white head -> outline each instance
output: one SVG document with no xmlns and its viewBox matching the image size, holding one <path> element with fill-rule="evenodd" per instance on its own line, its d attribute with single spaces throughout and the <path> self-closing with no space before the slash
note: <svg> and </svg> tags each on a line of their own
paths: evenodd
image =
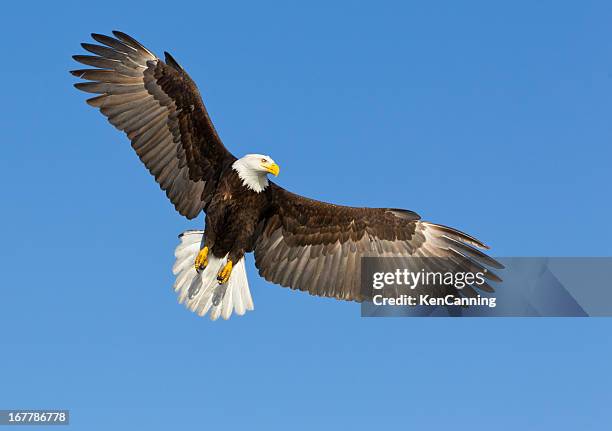
<svg viewBox="0 0 612 431">
<path fill-rule="evenodd" d="M 267 174 L 270 173 L 276 176 L 279 174 L 279 167 L 270 156 L 258 154 L 248 154 L 234 162 L 232 167 L 238 174 L 244 186 L 258 193 L 264 190 L 268 185 L 268 181 Z"/>
</svg>

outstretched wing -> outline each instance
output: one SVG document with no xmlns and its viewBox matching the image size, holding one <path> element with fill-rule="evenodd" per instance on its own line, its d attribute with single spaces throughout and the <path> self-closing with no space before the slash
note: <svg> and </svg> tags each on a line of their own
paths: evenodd
<svg viewBox="0 0 612 431">
<path fill-rule="evenodd" d="M 446 265 L 472 272 L 486 269 L 483 265 L 499 268 L 503 266 L 479 250 L 487 247 L 476 239 L 455 229 L 422 221 L 416 213 L 398 209 L 345 207 L 321 202 L 299 196 L 271 183 L 268 192 L 271 205 L 255 245 L 255 262 L 261 276 L 271 282 L 320 296 L 359 301 L 370 299 L 362 294 L 360 284 L 361 258 L 368 256 L 381 256 L 412 258 L 439 258 L 432 266 Z M 467 285 L 462 292 L 465 296 L 473 296 L 477 293 Z M 487 269 L 486 274 L 490 280 L 501 281 L 496 275 Z M 494 290 L 486 283 L 477 288 L 489 291 Z M 407 258 L 404 263 L 411 264 Z"/>
<path fill-rule="evenodd" d="M 70 71 L 74 76 L 90 81 L 74 84 L 79 90 L 100 95 L 87 100 L 88 104 L 99 109 L 116 128 L 125 132 L 130 140 L 135 151 L 169 198 L 179 213 L 190 219 L 196 217 L 201 210 L 205 209 L 223 167 L 235 159 L 223 145 L 208 115 L 197 88 L 189 76 L 168 53 L 164 62 L 131 37 L 118 31 L 113 31 L 115 38 L 92 33 L 93 38 L 102 45 L 83 43 L 82 47 L 96 56 L 78 55 L 73 57 L 76 61 L 95 68 Z"/>
</svg>

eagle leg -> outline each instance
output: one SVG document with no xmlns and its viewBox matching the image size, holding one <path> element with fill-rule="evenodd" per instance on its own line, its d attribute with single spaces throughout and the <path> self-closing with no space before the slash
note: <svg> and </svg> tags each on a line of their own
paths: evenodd
<svg viewBox="0 0 612 431">
<path fill-rule="evenodd" d="M 201 249 L 196 257 L 194 265 L 196 271 L 198 272 L 204 269 L 205 269 L 208 264 L 208 255 L 209 249 L 206 245 L 205 247 Z"/>
<path fill-rule="evenodd" d="M 232 271 L 233 265 L 231 260 L 228 260 L 224 267 L 220 270 L 217 276 L 217 281 L 218 279 L 219 284 L 224 284 L 228 282 Z"/>
</svg>

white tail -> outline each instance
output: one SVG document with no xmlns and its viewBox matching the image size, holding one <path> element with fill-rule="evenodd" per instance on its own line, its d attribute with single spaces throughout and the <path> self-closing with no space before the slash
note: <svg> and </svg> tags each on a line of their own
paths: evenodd
<svg viewBox="0 0 612 431">
<path fill-rule="evenodd" d="M 224 319 L 228 320 L 233 311 L 239 315 L 243 315 L 248 309 L 253 311 L 254 307 L 247 280 L 244 258 L 235 263 L 229 281 L 225 284 L 220 285 L 216 278 L 219 270 L 226 264 L 227 255 L 222 260 L 209 253 L 208 258 L 208 266 L 198 274 L 194 267 L 194 263 L 203 243 L 203 231 L 194 231 L 183 232 L 179 237 L 181 241 L 175 250 L 176 259 L 173 269 L 176 279 L 173 287 L 179 296 L 179 303 L 184 303 L 188 309 L 203 316 L 208 312 L 211 320 L 215 320 L 220 316 Z"/>
</svg>

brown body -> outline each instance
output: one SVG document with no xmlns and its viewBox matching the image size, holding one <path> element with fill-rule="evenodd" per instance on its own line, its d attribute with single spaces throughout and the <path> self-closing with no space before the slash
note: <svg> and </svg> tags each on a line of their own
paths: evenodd
<svg viewBox="0 0 612 431">
<path fill-rule="evenodd" d="M 229 260 L 236 262 L 246 253 L 254 250 L 257 229 L 262 220 L 268 206 L 268 198 L 265 192 L 257 193 L 244 186 L 237 173 L 229 167 L 222 175 L 213 196 L 205 210 L 206 214 L 205 223 L 205 244 L 217 258 L 222 258 L 229 254 Z"/>
</svg>

